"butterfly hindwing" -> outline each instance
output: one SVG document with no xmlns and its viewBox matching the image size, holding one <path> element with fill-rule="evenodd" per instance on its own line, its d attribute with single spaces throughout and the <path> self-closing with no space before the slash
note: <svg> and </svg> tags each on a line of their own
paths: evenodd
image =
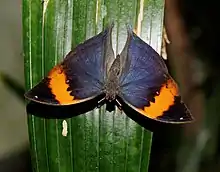
<svg viewBox="0 0 220 172">
<path fill-rule="evenodd" d="M 134 33 L 130 30 L 128 30 L 128 37 L 126 45 L 121 54 L 121 57 L 124 62 L 125 66 L 122 70 L 120 77 L 120 97 L 131 107 L 141 114 L 152 119 L 158 120 L 164 122 L 171 122 L 176 123 L 189 121 L 193 120 L 190 113 L 183 102 L 182 102 L 179 94 L 178 87 L 176 83 L 169 74 L 166 66 L 163 60 L 156 51 L 142 40 Z"/>
<path fill-rule="evenodd" d="M 25 95 L 25 97 L 33 101 L 45 104 L 56 105 L 66 105 L 79 103 L 93 98 L 101 94 L 104 83 L 106 72 L 107 65 L 105 61 L 111 61 L 114 56 L 111 43 L 111 32 L 113 26 L 109 26 L 106 30 L 84 42 L 84 43 L 79 45 L 65 57 L 64 61 L 54 67 L 42 81 L 29 91 Z"/>
</svg>

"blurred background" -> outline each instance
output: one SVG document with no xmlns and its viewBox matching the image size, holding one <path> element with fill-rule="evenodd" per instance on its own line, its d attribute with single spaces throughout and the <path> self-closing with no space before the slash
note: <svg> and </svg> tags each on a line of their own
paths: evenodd
<svg viewBox="0 0 220 172">
<path fill-rule="evenodd" d="M 167 63 L 172 74 L 179 84 L 183 98 L 186 103 L 189 107 L 196 120 L 193 124 L 177 126 L 170 126 L 162 131 L 159 130 L 154 133 L 150 167 L 149 171 L 190 172 L 216 172 L 220 171 L 220 130 L 219 125 L 220 121 L 219 117 L 220 107 L 220 68 L 218 34 L 220 27 L 216 22 L 219 21 L 218 12 L 218 3 L 214 1 L 190 0 L 166 0 L 165 15 L 165 28 L 166 32 L 164 42 L 163 56 L 167 59 Z M 0 149 L 0 172 L 23 171 L 21 172 L 30 171 L 30 161 L 28 149 L 28 139 L 25 109 L 23 94 L 24 79 L 23 72 L 22 41 L 21 0 L 0 0 L 0 50 L 1 54 L 0 59 Z"/>
<path fill-rule="evenodd" d="M 22 47 L 22 35 L 21 4 L 22 0 L 0 0 L 0 53 L 1 51 L 0 60 L 0 172 L 23 171 L 28 171 L 29 158 L 28 149 L 28 137 L 24 102 L 8 85 L 4 84 L 5 79 L 9 79 L 10 78 L 5 78 L 4 74 L 8 76 L 14 80 L 17 86 L 24 86 L 23 66 Z M 12 84 L 11 87 L 16 88 Z"/>
</svg>

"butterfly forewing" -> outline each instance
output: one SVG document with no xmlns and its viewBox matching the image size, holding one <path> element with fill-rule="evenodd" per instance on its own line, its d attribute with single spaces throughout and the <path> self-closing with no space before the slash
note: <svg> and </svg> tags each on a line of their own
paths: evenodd
<svg viewBox="0 0 220 172">
<path fill-rule="evenodd" d="M 46 104 L 55 105 L 66 105 L 73 104 L 85 101 L 93 98 L 101 94 L 104 84 L 106 76 L 107 62 L 111 62 L 114 57 L 111 42 L 111 37 L 112 25 L 105 30 L 99 34 L 79 45 L 65 57 L 64 61 L 53 68 L 43 80 L 33 88 L 25 94 L 25 97 L 33 101 Z"/>
<path fill-rule="evenodd" d="M 153 119 L 165 122 L 182 122 L 191 121 L 192 118 L 188 110 L 185 105 L 181 100 L 176 82 L 172 78 L 169 74 L 166 66 L 163 60 L 155 50 L 142 40 L 136 35 L 132 31 L 128 30 L 128 37 L 126 45 L 121 54 L 121 57 L 125 65 L 122 70 L 120 78 L 120 97 L 131 107 L 141 114 L 150 118 Z"/>
</svg>

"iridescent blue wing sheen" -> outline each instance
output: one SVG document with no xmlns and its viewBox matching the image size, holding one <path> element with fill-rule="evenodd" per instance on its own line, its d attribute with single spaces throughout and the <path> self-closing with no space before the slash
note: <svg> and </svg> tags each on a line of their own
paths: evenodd
<svg viewBox="0 0 220 172">
<path fill-rule="evenodd" d="M 69 52 L 63 61 L 52 69 L 49 73 L 42 81 L 29 91 L 25 95 L 25 97 L 33 101 L 46 104 L 55 105 L 63 105 L 74 104 L 82 102 L 90 99 L 102 94 L 102 90 L 104 85 L 104 81 L 106 77 L 107 69 L 107 62 L 114 60 L 114 55 L 111 43 L 111 35 L 113 24 L 105 30 L 96 36 L 93 37 L 81 44 L 76 47 L 73 51 Z"/>
<path fill-rule="evenodd" d="M 162 58 L 155 50 L 142 40 L 134 33 L 130 30 L 128 30 L 128 38 L 125 46 L 121 54 L 121 64 L 124 64 L 124 66 L 121 70 L 120 77 L 120 91 L 119 96 L 131 107 L 141 114 L 150 118 L 164 122 L 182 122 L 191 121 L 192 119 L 189 111 L 181 100 L 179 93 L 177 84 L 169 74 L 166 66 Z"/>
</svg>

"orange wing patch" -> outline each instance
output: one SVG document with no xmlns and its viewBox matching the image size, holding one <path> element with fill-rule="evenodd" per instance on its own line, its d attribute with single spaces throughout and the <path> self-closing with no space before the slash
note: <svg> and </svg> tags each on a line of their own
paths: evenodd
<svg viewBox="0 0 220 172">
<path fill-rule="evenodd" d="M 67 90 L 69 86 L 67 83 L 67 79 L 62 66 L 60 65 L 56 65 L 49 73 L 48 78 L 50 79 L 48 87 L 50 88 L 52 93 L 55 97 L 55 98 L 61 105 L 64 104 L 71 104 L 79 102 L 77 101 L 79 100 L 74 100 L 74 96 L 70 95 L 70 92 L 72 91 L 67 91 Z"/>
<path fill-rule="evenodd" d="M 170 106 L 174 105 L 175 97 L 176 96 L 178 96 L 178 88 L 175 82 L 171 79 L 170 79 L 164 84 L 163 84 L 159 92 L 160 93 L 153 98 L 155 98 L 155 102 L 150 102 L 150 106 L 146 106 L 142 109 L 138 109 L 138 112 L 150 118 L 155 119 L 163 114 L 163 112 L 168 111 Z"/>
</svg>

